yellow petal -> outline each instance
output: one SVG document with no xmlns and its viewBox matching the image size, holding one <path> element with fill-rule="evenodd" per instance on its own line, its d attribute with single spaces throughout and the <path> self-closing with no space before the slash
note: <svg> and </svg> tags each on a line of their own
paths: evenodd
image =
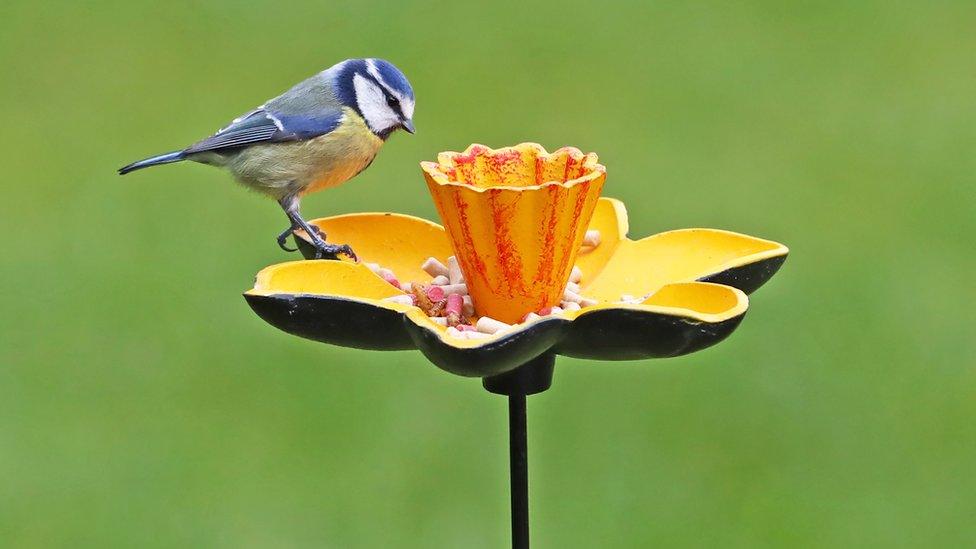
<svg viewBox="0 0 976 549">
<path fill-rule="evenodd" d="M 431 277 L 420 268 L 423 263 L 431 255 L 443 262 L 453 253 L 443 228 L 438 224 L 413 216 L 398 214 L 372 213 L 359 213 L 317 219 L 310 221 L 326 233 L 328 242 L 340 244 L 349 244 L 362 262 L 371 262 L 392 270 L 401 282 L 428 281 Z"/>
<path fill-rule="evenodd" d="M 604 197 L 599 199 L 590 222 L 588 229 L 600 231 L 601 244 L 597 247 L 584 249 L 580 251 L 576 259 L 576 265 L 580 267 L 583 275 L 581 283 L 584 287 L 596 278 L 616 251 L 621 241 L 626 240 L 628 229 L 628 220 L 626 208 L 622 202 L 618 200 Z"/>
<path fill-rule="evenodd" d="M 282 294 L 336 296 L 376 302 L 386 307 L 404 311 L 413 307 L 378 300 L 403 293 L 376 275 L 364 265 L 341 261 L 315 260 L 313 261 L 295 261 L 273 265 L 261 270 L 257 275 L 253 289 L 246 293 L 254 295 L 269 295 Z"/>
<path fill-rule="evenodd" d="M 629 360 L 683 355 L 713 345 L 728 336 L 740 323 L 748 306 L 748 298 L 742 290 L 718 284 L 698 282 L 668 284 L 640 304 L 603 304 L 584 309 L 568 327 L 568 331 L 556 347 L 556 352 L 562 355 L 601 360 Z"/>
<path fill-rule="evenodd" d="M 666 284 L 640 304 L 656 311 L 713 323 L 744 313 L 748 306 L 748 297 L 740 290 L 724 285 L 701 282 L 686 282 Z"/>
<path fill-rule="evenodd" d="M 584 287 L 584 294 L 597 300 L 618 301 L 623 294 L 642 296 L 656 291 L 668 283 L 692 281 L 730 269 L 785 255 L 789 249 L 778 243 L 732 232 L 712 229 L 685 229 L 666 232 L 651 236 L 638 241 L 622 240 L 611 258 L 595 279 Z"/>
</svg>

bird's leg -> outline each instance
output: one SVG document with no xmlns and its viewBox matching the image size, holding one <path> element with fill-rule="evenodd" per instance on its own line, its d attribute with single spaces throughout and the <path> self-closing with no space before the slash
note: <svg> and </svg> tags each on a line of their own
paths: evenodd
<svg viewBox="0 0 976 549">
<path fill-rule="evenodd" d="M 357 257 L 350 246 L 329 244 L 325 241 L 326 235 L 317 227 L 309 224 L 302 218 L 299 212 L 299 198 L 294 195 L 289 195 L 278 201 L 293 225 L 278 237 L 279 246 L 284 247 L 285 238 L 293 231 L 300 228 L 308 234 L 316 251 L 315 259 L 337 259 L 340 254 L 345 255 L 358 262 Z"/>
<path fill-rule="evenodd" d="M 300 229 L 305 230 L 314 243 L 315 236 L 318 236 L 324 242 L 325 235 L 317 226 L 311 225 L 306 222 L 301 218 L 299 213 L 298 198 L 295 196 L 288 196 L 279 200 L 279 202 L 289 219 L 290 223 L 289 227 L 279 234 L 276 240 L 278 244 L 283 250 L 291 252 L 299 250 L 290 248 L 285 245 L 288 236 L 294 234 L 294 231 Z"/>
</svg>

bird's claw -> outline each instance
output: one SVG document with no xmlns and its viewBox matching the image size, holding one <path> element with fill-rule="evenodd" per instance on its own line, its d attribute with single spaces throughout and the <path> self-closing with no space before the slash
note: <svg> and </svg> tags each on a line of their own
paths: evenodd
<svg viewBox="0 0 976 549">
<path fill-rule="evenodd" d="M 358 258 L 349 245 L 339 245 L 329 244 L 323 241 L 319 241 L 312 244 L 315 246 L 315 259 L 339 260 L 339 255 L 344 255 L 352 259 L 353 261 L 358 262 Z"/>
<path fill-rule="evenodd" d="M 290 227 L 280 234 L 279 234 L 276 240 L 279 247 L 283 250 L 289 252 L 293 252 L 298 251 L 298 248 L 290 248 L 286 245 L 286 241 L 287 237 L 293 234 L 293 227 Z"/>
<path fill-rule="evenodd" d="M 358 264 L 359 260 L 357 256 L 350 246 L 347 244 L 339 246 L 341 254 L 345 255 Z"/>
<path fill-rule="evenodd" d="M 314 225 L 310 225 L 311 232 L 310 237 L 311 243 L 315 250 L 314 258 L 319 259 L 338 260 L 340 255 L 345 255 L 358 262 L 358 259 L 349 245 L 342 245 L 330 244 L 325 241 L 326 234 L 318 227 Z"/>
</svg>

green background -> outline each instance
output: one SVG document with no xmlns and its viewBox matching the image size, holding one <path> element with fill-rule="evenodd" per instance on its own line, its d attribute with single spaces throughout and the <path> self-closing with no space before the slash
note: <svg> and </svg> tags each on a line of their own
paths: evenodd
<svg viewBox="0 0 976 549">
<path fill-rule="evenodd" d="M 633 237 L 691 225 L 725 228 L 785 242 L 793 252 L 780 274 L 753 296 L 751 311 L 738 331 L 721 346 L 679 359 L 625 363 L 560 359 L 553 390 L 529 399 L 532 534 L 537 547 L 959 547 L 976 542 L 976 350 L 974 222 L 976 8 L 972 2 L 667 2 L 526 4 L 522 2 L 116 2 L 42 3 L 9 0 L 0 7 L 2 194 L 0 207 L 0 545 L 15 547 L 504 547 L 509 537 L 506 403 L 472 381 L 440 372 L 416 352 L 380 353 L 330 347 L 277 332 L 253 314 L 240 296 L 261 267 L 292 258 L 273 244 L 286 219 L 274 203 L 236 187 L 228 175 L 200 165 L 167 166 L 120 178 L 114 169 L 146 155 L 184 146 L 318 70 L 350 56 L 390 58 L 410 77 L 417 95 L 417 135 L 395 134 L 371 168 L 347 186 L 305 200 L 308 217 L 356 211 L 398 211 L 436 219 L 417 162 L 476 141 L 497 147 L 525 140 L 597 151 L 610 171 L 605 193 L 627 203 Z"/>
</svg>

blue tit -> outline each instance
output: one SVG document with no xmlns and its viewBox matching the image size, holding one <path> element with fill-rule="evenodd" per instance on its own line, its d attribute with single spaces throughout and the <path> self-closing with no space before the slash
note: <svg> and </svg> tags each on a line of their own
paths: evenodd
<svg viewBox="0 0 976 549">
<path fill-rule="evenodd" d="M 188 160 L 228 169 L 237 181 L 278 201 L 290 221 L 289 227 L 277 237 L 278 245 L 289 252 L 285 244 L 287 236 L 300 229 L 307 233 L 316 249 L 316 258 L 337 258 L 340 253 L 356 259 L 349 245 L 327 244 L 323 233 L 306 222 L 299 213 L 299 199 L 307 194 L 339 185 L 366 169 L 388 137 L 399 128 L 414 134 L 413 117 L 415 102 L 412 88 L 404 74 L 391 63 L 380 59 L 350 59 L 342 62 L 307 79 L 252 111 L 241 116 L 211 136 L 181 150 L 155 156 L 128 165 L 118 170 L 121 175 L 143 168 Z"/>
</svg>

